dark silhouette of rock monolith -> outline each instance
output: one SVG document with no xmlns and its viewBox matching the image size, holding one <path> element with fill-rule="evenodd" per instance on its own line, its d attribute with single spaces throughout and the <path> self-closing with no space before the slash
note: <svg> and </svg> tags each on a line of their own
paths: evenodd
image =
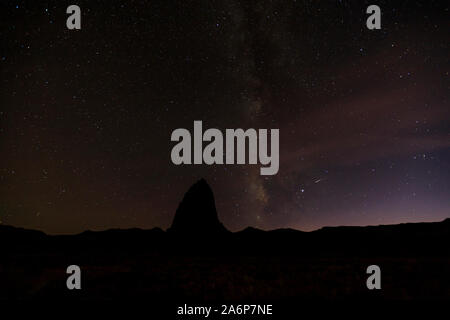
<svg viewBox="0 0 450 320">
<path fill-rule="evenodd" d="M 195 237 L 207 234 L 210 235 L 220 235 L 228 232 L 228 231 L 219 220 L 216 209 L 214 197 L 212 190 L 208 184 L 203 178 L 189 188 L 179 206 L 176 212 L 172 225 L 168 230 L 169 233 L 188 235 Z"/>
</svg>

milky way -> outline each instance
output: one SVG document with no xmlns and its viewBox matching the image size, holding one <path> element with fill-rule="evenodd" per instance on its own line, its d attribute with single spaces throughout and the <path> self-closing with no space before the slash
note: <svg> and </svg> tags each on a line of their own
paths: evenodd
<svg viewBox="0 0 450 320">
<path fill-rule="evenodd" d="M 448 3 L 425 1 L 381 1 L 382 30 L 368 30 L 365 25 L 367 4 L 360 1 L 227 1 L 202 2 L 140 1 L 78 1 L 82 14 L 82 30 L 71 31 L 66 28 L 65 3 L 40 4 L 35 1 L 5 1 L 1 2 L 0 119 L 0 221 L 4 224 L 38 229 L 51 233 L 75 233 L 87 229 L 168 227 L 184 192 L 197 180 L 204 176 L 214 190 L 219 216 L 226 227 L 234 231 L 250 226 L 268 229 L 288 227 L 309 230 L 331 225 L 359 225 L 442 220 L 450 215 L 450 148 Z M 172 130 L 192 127 L 194 120 L 202 120 L 205 128 L 280 128 L 280 167 L 277 176 L 260 176 L 258 165 L 176 166 L 170 160 Z"/>
</svg>

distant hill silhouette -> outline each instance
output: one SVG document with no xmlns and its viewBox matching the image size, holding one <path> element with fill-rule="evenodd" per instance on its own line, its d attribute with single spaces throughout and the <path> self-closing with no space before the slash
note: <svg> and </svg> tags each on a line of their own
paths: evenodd
<svg viewBox="0 0 450 320">
<path fill-rule="evenodd" d="M 135 229 L 114 229 L 98 232 L 86 231 L 76 235 L 47 235 L 43 232 L 0 225 L 0 299 L 29 298 L 73 299 L 76 293 L 68 291 L 65 286 L 67 265 L 79 264 L 85 273 L 84 289 L 79 294 L 80 298 L 102 299 L 106 298 L 137 299 L 145 297 L 146 301 L 186 301 L 190 299 L 197 301 L 237 301 L 291 299 L 297 303 L 300 298 L 346 298 L 357 299 L 378 297 L 384 299 L 426 299 L 431 298 L 450 299 L 450 278 L 448 272 L 450 264 L 450 219 L 439 222 L 359 227 L 327 227 L 310 232 L 288 229 L 265 231 L 250 227 L 238 232 L 229 232 L 218 219 L 213 192 L 204 179 L 195 183 L 185 194 L 175 214 L 172 225 L 166 232 L 159 228 L 149 230 Z M 379 264 L 385 273 L 382 294 L 368 291 L 365 286 L 366 269 L 369 264 Z"/>
<path fill-rule="evenodd" d="M 357 227 L 327 227 L 311 232 L 304 232 L 292 229 L 281 229 L 266 231 L 250 227 L 238 232 L 229 232 L 218 219 L 213 192 L 208 184 L 203 178 L 189 187 L 177 209 L 171 227 L 165 232 L 158 227 L 151 230 L 131 229 L 124 230 L 116 229 L 96 232 L 88 231 L 75 235 L 49 236 L 42 232 L 7 226 L 0 226 L 0 241 L 9 245 L 3 247 L 3 252 L 28 251 L 63 251 L 69 249 L 77 251 L 122 251 L 141 253 L 146 252 L 155 252 L 193 254 L 239 254 L 307 256 L 368 256 L 372 255 L 395 256 L 434 255 L 445 256 L 450 254 L 450 219 L 439 222 Z"/>
<path fill-rule="evenodd" d="M 221 234 L 227 233 L 228 231 L 219 220 L 215 204 L 214 196 L 212 191 L 206 180 L 202 179 L 191 186 L 184 196 L 175 214 L 172 225 L 167 232 L 186 235 L 194 237 L 207 235 L 214 236 L 218 236 Z"/>
</svg>

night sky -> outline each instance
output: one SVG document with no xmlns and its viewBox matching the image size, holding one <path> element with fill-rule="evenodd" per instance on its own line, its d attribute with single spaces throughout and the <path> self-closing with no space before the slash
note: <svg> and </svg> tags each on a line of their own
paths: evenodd
<svg viewBox="0 0 450 320">
<path fill-rule="evenodd" d="M 289 227 L 304 230 L 337 225 L 368 225 L 441 220 L 450 216 L 450 194 L 449 11 L 448 2 L 422 1 L 171 1 L 1 1 L 0 6 L 0 223 L 42 230 L 51 234 L 74 233 L 88 229 L 169 227 L 183 194 L 197 180 L 204 176 L 214 191 L 219 218 L 233 232 L 251 226 L 266 229 Z M 178 128 L 193 130 L 193 120 L 203 120 L 203 128 L 280 128 L 280 167 L 277 176 L 260 176 L 260 165 L 173 165 L 170 158 L 172 131 Z M 369 4 L 378 4 L 382 11 L 382 30 L 367 30 L 365 10 Z M 71 31 L 66 28 L 66 7 L 71 4 L 80 5 L 82 14 L 81 31 Z"/>
</svg>

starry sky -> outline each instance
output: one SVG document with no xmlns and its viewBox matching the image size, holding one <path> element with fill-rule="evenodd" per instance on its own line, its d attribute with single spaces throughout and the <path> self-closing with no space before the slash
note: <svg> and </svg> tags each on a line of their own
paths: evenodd
<svg viewBox="0 0 450 320">
<path fill-rule="evenodd" d="M 265 229 L 286 228 L 313 230 L 324 226 L 347 225 L 368 225 L 441 220 L 450 216 L 449 7 L 447 1 L 247 1 L 221 0 L 191 1 L 0 1 L 0 223 L 42 230 L 51 234 L 76 233 L 88 229 L 169 227 L 178 204 L 189 186 L 204 176 L 214 190 L 219 219 L 233 232 L 249 226 Z M 185 127 L 192 132 L 194 120 L 203 120 L 203 128 L 280 128 L 280 169 L 276 176 L 259 175 L 260 165 L 195 165 L 175 166 L 170 160 L 172 130 Z M 378 4 L 382 11 L 382 30 L 367 30 L 365 9 L 371 4 Z M 66 29 L 66 7 L 71 4 L 79 5 L 82 13 L 81 30 L 73 31 Z"/>
</svg>

